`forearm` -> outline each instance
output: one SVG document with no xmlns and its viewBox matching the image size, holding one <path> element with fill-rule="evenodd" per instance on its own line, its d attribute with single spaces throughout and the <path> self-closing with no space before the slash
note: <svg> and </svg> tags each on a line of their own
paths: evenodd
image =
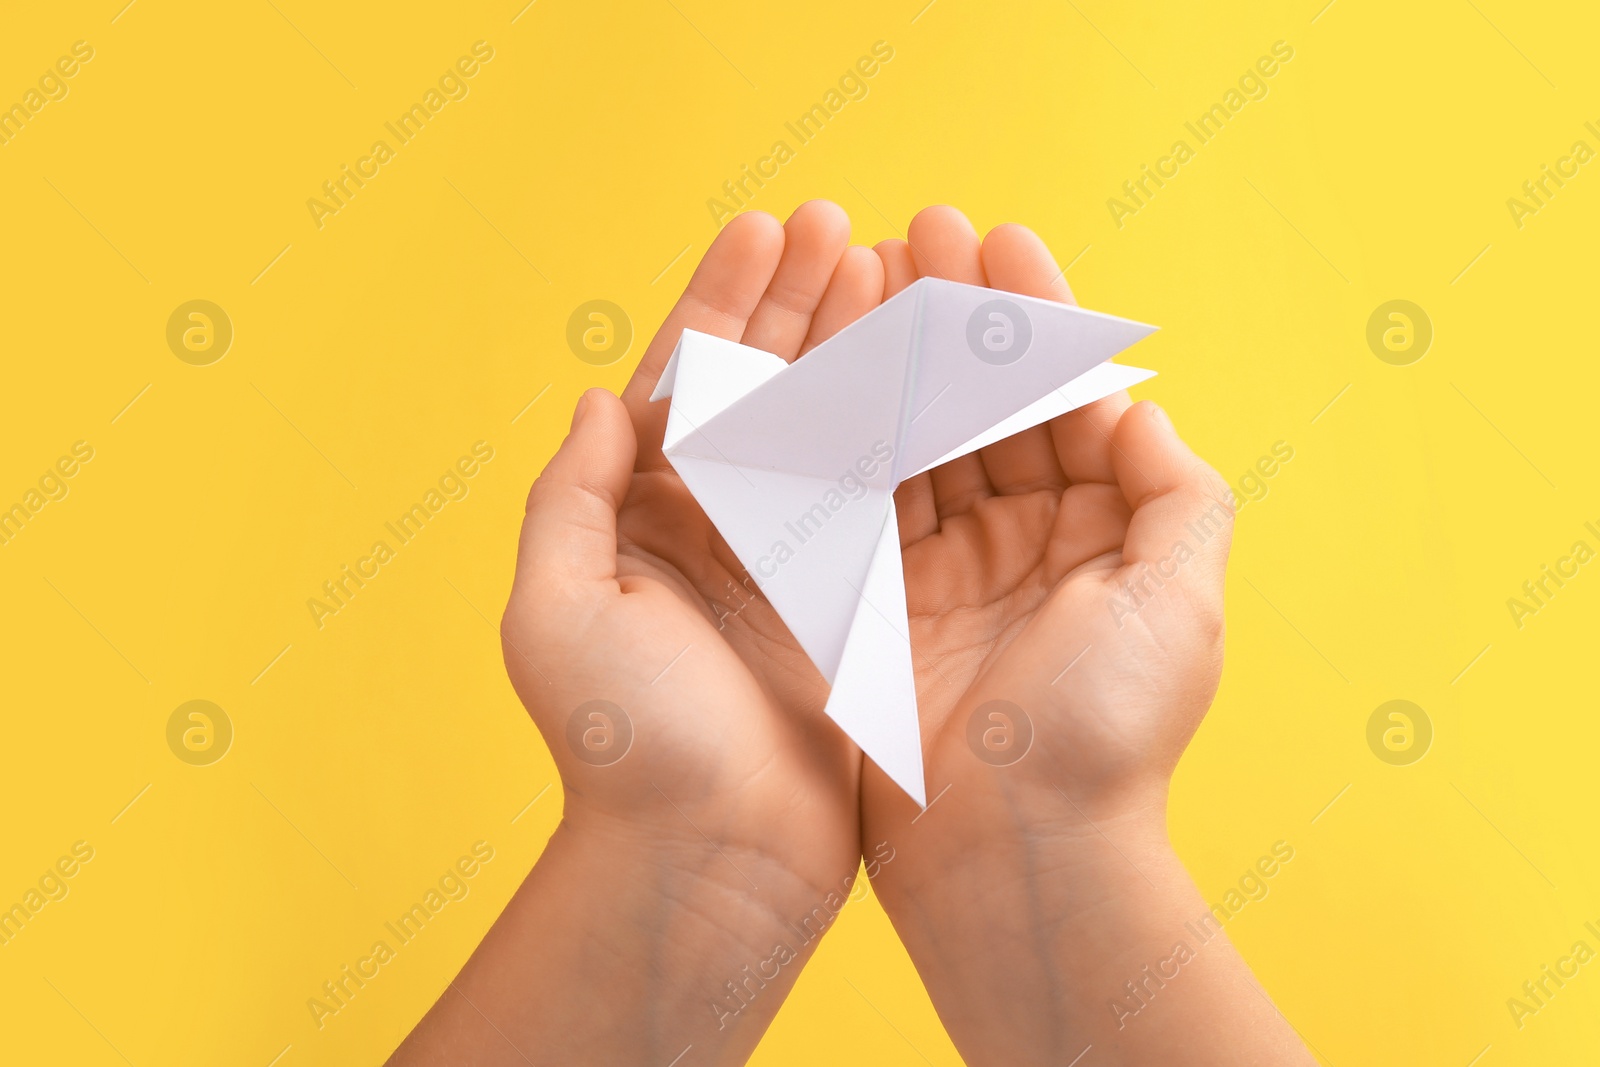
<svg viewBox="0 0 1600 1067">
<path fill-rule="evenodd" d="M 969 1064 L 1068 1064 L 1093 1045 L 1093 1063 L 1187 1067 L 1313 1064 L 1303 1046 L 1210 916 L 1205 903 L 1167 841 L 1159 803 L 1141 815 L 1122 817 L 1075 812 L 1062 801 L 1069 815 L 1060 826 L 1043 829 L 1019 816 L 1018 831 L 993 835 L 993 841 L 927 841 L 922 847 L 948 851 L 943 878 L 928 877 L 916 886 L 877 885 L 949 1031 Z M 941 866 L 899 864 L 894 876 Z"/>
<path fill-rule="evenodd" d="M 740 857 L 743 873 L 708 843 L 663 845 L 587 834 L 563 822 L 532 871 L 464 969 L 391 1060 L 391 1067 L 456 1064 L 672 1064 L 691 1045 L 696 1064 L 738 1064 L 747 1060 L 816 943 L 802 943 L 780 916 L 805 916 L 817 889 L 796 884 L 755 857 Z M 773 959 L 779 941 L 793 947 L 788 959 Z"/>
</svg>

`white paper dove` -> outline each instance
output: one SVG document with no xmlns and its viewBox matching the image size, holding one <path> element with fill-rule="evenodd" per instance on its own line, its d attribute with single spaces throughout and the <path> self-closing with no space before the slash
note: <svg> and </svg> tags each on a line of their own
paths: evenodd
<svg viewBox="0 0 1600 1067">
<path fill-rule="evenodd" d="M 907 478 L 1152 377 L 1154 372 L 1105 362 L 1155 327 L 1045 300 L 932 278 L 919 280 L 790 365 L 777 355 L 685 329 L 651 399 L 671 398 L 663 446 L 666 457 L 831 687 L 826 712 L 887 775 L 922 806 L 926 796 L 894 490 Z"/>
</svg>

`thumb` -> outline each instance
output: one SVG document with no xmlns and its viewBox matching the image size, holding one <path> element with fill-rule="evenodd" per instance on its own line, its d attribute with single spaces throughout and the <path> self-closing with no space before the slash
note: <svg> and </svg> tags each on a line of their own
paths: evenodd
<svg viewBox="0 0 1600 1067">
<path fill-rule="evenodd" d="M 630 485 L 636 454 L 636 437 L 626 409 L 618 397 L 598 387 L 582 394 L 568 436 L 530 489 L 518 553 L 516 586 L 537 589 L 575 589 L 585 584 L 614 581 L 616 574 L 616 515 Z"/>
<path fill-rule="evenodd" d="M 1196 606 L 1221 611 L 1224 572 L 1232 537 L 1234 509 L 1228 487 L 1222 478 L 1181 440 L 1166 413 L 1152 402 L 1144 401 L 1127 409 L 1112 432 L 1113 468 L 1128 505 L 1134 510 L 1124 542 L 1124 579 L 1148 582 L 1157 587 L 1175 580 Z"/>
</svg>

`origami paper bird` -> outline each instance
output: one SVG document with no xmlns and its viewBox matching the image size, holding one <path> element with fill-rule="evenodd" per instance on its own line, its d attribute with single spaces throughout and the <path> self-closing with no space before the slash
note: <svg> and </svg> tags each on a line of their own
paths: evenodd
<svg viewBox="0 0 1600 1067">
<path fill-rule="evenodd" d="M 1054 302 L 929 277 L 917 281 L 796 361 L 685 329 L 651 399 L 671 398 L 663 448 L 670 463 L 831 687 L 825 711 L 884 772 L 922 806 L 926 797 L 894 490 L 905 479 L 1154 376 L 1154 372 L 1105 362 L 1155 327 Z"/>
</svg>

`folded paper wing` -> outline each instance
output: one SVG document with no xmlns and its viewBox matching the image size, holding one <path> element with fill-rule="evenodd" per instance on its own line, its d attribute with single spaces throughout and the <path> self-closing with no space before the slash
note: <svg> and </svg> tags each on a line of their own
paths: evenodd
<svg viewBox="0 0 1600 1067">
<path fill-rule="evenodd" d="M 672 398 L 663 446 L 666 457 L 832 688 L 825 711 L 865 753 L 920 805 L 927 802 L 893 490 L 905 479 L 1149 378 L 1154 372 L 1105 362 L 1155 328 L 1067 305 L 936 279 L 921 279 L 790 365 L 773 354 L 685 329 L 651 399 Z"/>
</svg>

